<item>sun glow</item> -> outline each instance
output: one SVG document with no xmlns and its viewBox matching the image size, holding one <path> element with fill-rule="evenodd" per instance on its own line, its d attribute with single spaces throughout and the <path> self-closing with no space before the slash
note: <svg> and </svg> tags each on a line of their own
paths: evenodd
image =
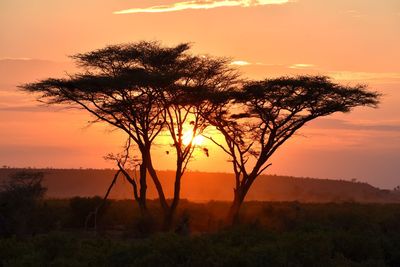
<svg viewBox="0 0 400 267">
<path fill-rule="evenodd" d="M 191 130 L 189 130 L 185 132 L 182 137 L 182 143 L 186 146 L 192 143 L 192 145 L 198 145 L 196 146 L 202 145 L 204 141 L 204 137 L 201 135 L 195 135 L 193 138 L 193 131 Z"/>
</svg>

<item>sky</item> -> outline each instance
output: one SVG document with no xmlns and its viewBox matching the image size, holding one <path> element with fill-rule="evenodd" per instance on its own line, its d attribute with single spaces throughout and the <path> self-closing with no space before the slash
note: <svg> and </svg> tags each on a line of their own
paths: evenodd
<svg viewBox="0 0 400 267">
<path fill-rule="evenodd" d="M 400 2 L 396 0 L 291 0 L 196 0 L 190 1 L 154 0 L 61 0 L 57 1 L 45 0 L 26 1 L 18 0 L 1 0 L 0 5 L 0 165 L 19 167 L 103 168 L 114 166 L 102 158 L 108 153 L 119 151 L 123 142 L 123 134 L 104 125 L 88 126 L 89 116 L 82 111 L 43 106 L 36 102 L 34 96 L 18 91 L 17 85 L 49 77 L 62 77 L 77 70 L 68 56 L 114 44 L 156 39 L 166 45 L 175 45 L 182 42 L 191 42 L 193 53 L 229 57 L 245 78 L 260 79 L 284 75 L 311 74 L 329 75 L 336 82 L 344 84 L 368 84 L 369 88 L 383 93 L 379 109 L 359 108 L 348 114 L 337 114 L 311 122 L 276 152 L 266 173 L 335 179 L 355 179 L 383 188 L 393 188 L 400 184 Z M 210 158 L 198 153 L 189 165 L 190 170 L 230 172 L 231 166 L 222 152 L 209 144 Z M 153 152 L 158 169 L 172 169 L 175 157 L 166 154 L 164 146 L 158 145 Z"/>
</svg>

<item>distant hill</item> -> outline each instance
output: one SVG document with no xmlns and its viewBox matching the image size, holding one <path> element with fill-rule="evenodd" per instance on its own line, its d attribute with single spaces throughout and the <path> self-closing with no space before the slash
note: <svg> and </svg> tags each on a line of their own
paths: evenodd
<svg viewBox="0 0 400 267">
<path fill-rule="evenodd" d="M 245 200 L 276 201 L 325 202 L 338 202 L 353 201 L 357 202 L 400 203 L 400 193 L 396 191 L 382 190 L 365 183 L 347 181 L 309 178 L 301 178 L 273 175 L 262 175 L 256 181 Z M 113 178 L 115 170 L 107 169 L 102 170 L 96 169 L 27 169 L 1 168 L 0 173 L 0 181 L 4 181 L 11 174 L 21 170 L 34 171 L 41 171 L 45 173 L 44 185 L 48 188 L 47 197 L 54 198 L 67 198 L 75 196 L 85 196 L 104 195 L 105 191 Z M 186 172 L 182 182 L 182 197 L 194 201 L 223 200 L 232 200 L 234 179 L 232 174 L 224 173 Z M 110 196 L 115 199 L 123 199 L 132 198 L 132 186 L 120 177 Z M 173 171 L 160 171 L 159 175 L 165 188 L 166 197 L 172 196 L 173 190 Z M 150 177 L 149 176 L 148 183 L 148 198 L 158 198 Z"/>
</svg>

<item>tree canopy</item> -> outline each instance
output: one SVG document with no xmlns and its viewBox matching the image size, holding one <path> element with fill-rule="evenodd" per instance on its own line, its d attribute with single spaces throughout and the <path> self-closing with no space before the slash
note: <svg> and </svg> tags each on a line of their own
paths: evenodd
<svg viewBox="0 0 400 267">
<path fill-rule="evenodd" d="M 246 82 L 241 88 L 225 94 L 225 101 L 218 100 L 215 111 L 205 115 L 209 121 L 213 125 L 221 132 L 225 139 L 225 144 L 218 143 L 211 137 L 209 138 L 219 146 L 230 156 L 236 180 L 235 192 L 235 202 L 230 215 L 236 216 L 239 207 L 255 179 L 270 165 L 269 159 L 280 146 L 309 121 L 338 112 L 350 112 L 354 107 L 363 106 L 376 107 L 379 101 L 379 93 L 367 90 L 367 85 L 346 86 L 335 83 L 325 76 L 295 76 Z M 249 161 L 252 157 L 254 161 Z"/>
</svg>

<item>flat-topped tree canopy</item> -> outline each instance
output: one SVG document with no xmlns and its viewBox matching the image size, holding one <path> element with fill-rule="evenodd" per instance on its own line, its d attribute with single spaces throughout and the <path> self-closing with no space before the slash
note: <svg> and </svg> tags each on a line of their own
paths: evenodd
<svg viewBox="0 0 400 267">
<path fill-rule="evenodd" d="M 190 44 L 186 43 L 179 44 L 173 47 L 162 46 L 159 42 L 140 41 L 140 42 L 107 46 L 107 47 L 90 52 L 77 54 L 72 56 L 76 61 L 79 66 L 84 68 L 89 71 L 100 72 L 109 75 L 114 75 L 121 71 L 128 69 L 142 69 L 150 72 L 169 73 L 178 70 L 182 70 L 182 65 L 186 63 L 184 59 L 190 57 L 187 52 L 190 48 Z"/>
<path fill-rule="evenodd" d="M 327 76 L 296 76 L 294 77 L 284 77 L 248 82 L 236 90 L 222 93 L 220 98 L 216 98 L 215 107 L 211 112 L 203 114 L 224 136 L 225 144 L 217 143 L 213 138 L 209 138 L 222 148 L 230 157 L 235 175 L 236 183 L 234 191 L 234 202 L 228 217 L 231 222 L 236 218 L 241 204 L 254 180 L 270 165 L 269 159 L 277 149 L 297 131 L 308 122 L 319 117 L 326 116 L 336 112 L 348 112 L 358 106 L 376 107 L 379 102 L 380 93 L 367 90 L 366 85 L 347 86 L 332 82 Z"/>
<path fill-rule="evenodd" d="M 282 77 L 274 79 L 268 79 L 261 81 L 256 81 L 247 83 L 240 92 L 235 94 L 235 102 L 242 104 L 243 112 L 232 115 L 237 118 L 244 117 L 252 118 L 245 122 L 251 131 L 245 131 L 252 134 L 252 139 L 260 144 L 261 153 L 268 151 L 268 157 L 272 154 L 274 150 L 307 122 L 316 118 L 329 115 L 336 112 L 350 112 L 354 107 L 363 106 L 376 107 L 379 101 L 379 93 L 368 91 L 366 85 L 359 85 L 351 86 L 338 84 L 333 82 L 327 76 L 299 76 L 295 77 Z"/>
<path fill-rule="evenodd" d="M 259 108 L 272 115 L 279 110 L 286 110 L 289 112 L 295 112 L 306 111 L 311 115 L 318 116 L 327 115 L 333 112 L 349 112 L 353 107 L 360 106 L 371 106 L 375 107 L 378 103 L 378 99 L 379 93 L 368 91 L 366 85 L 345 86 L 332 82 L 328 76 L 296 76 L 294 77 L 282 77 L 274 79 L 268 79 L 261 81 L 250 82 L 244 86 L 242 93 L 239 97 L 239 101 L 249 101 L 256 106 L 251 110 L 256 113 Z"/>
<path fill-rule="evenodd" d="M 238 144 L 241 143 L 245 146 L 246 135 L 253 142 L 263 143 L 267 141 L 266 136 L 273 133 L 274 138 L 282 137 L 291 130 L 295 131 L 309 121 L 318 117 L 326 116 L 336 112 L 349 112 L 353 107 L 361 106 L 376 107 L 379 102 L 380 93 L 368 91 L 366 85 L 345 86 L 332 82 L 328 76 L 296 76 L 294 77 L 283 77 L 258 81 L 251 81 L 238 88 L 221 92 L 215 92 L 211 100 L 215 106 L 214 113 L 208 114 L 212 123 L 227 131 L 232 133 L 232 136 L 241 137 L 243 141 L 237 140 Z"/>
<path fill-rule="evenodd" d="M 105 122 L 124 131 L 137 145 L 141 154 L 141 181 L 146 191 L 146 185 L 142 178 L 146 176 L 146 169 L 153 178 L 163 210 L 170 214 L 168 204 L 151 158 L 151 144 L 163 129 L 169 132 L 177 155 L 177 172 L 172 210 L 176 208 L 179 198 L 180 179 L 193 152 L 195 145 L 191 142 L 184 144 L 183 139 L 185 126 L 190 125 L 193 129 L 193 135 L 191 140 L 207 126 L 207 122 L 198 115 L 198 110 L 209 108 L 208 101 L 210 96 L 209 92 L 221 91 L 233 86 L 237 81 L 238 76 L 235 70 L 231 68 L 229 59 L 223 58 L 216 58 L 204 55 L 193 55 L 188 52 L 190 45 L 186 43 L 171 47 L 166 47 L 157 42 L 138 42 L 131 44 L 113 45 L 90 52 L 76 55 L 72 57 L 83 71 L 61 79 L 55 79 L 51 78 L 34 83 L 26 84 L 21 86 L 22 90 L 37 94 L 40 101 L 50 104 L 65 104 L 71 107 L 80 107 L 91 113 L 95 118 L 94 122 Z"/>
<path fill-rule="evenodd" d="M 77 105 L 89 111 L 99 121 L 105 121 L 125 131 L 137 142 L 145 144 L 149 140 L 153 140 L 162 127 L 162 109 L 156 96 L 160 89 L 168 88 L 187 75 L 187 71 L 193 60 L 186 51 L 191 47 L 187 44 L 181 44 L 171 48 L 162 46 L 157 42 L 137 42 L 139 43 L 115 45 L 89 52 L 72 56 L 78 66 L 82 67 L 84 71 L 62 79 L 47 79 L 36 83 L 26 84 L 20 87 L 25 91 L 37 93 L 40 101 L 50 104 L 69 104 Z"/>
<path fill-rule="evenodd" d="M 142 42 L 109 46 L 91 52 L 79 54 L 72 56 L 79 67 L 83 68 L 83 72 L 71 75 L 62 79 L 55 79 L 51 78 L 34 83 L 27 84 L 20 86 L 24 91 L 36 93 L 40 101 L 50 104 L 64 104 L 81 107 L 89 111 L 97 119 L 94 121 L 105 121 L 125 131 L 137 142 L 145 144 L 147 140 L 152 141 L 163 126 L 163 118 L 162 113 L 167 105 L 179 102 L 182 105 L 195 103 L 200 104 L 200 94 L 206 95 L 206 91 L 225 86 L 236 76 L 228 66 L 228 59 L 203 56 L 194 56 L 189 53 L 190 45 L 185 43 L 172 47 L 165 47 L 157 42 Z"/>
</svg>

